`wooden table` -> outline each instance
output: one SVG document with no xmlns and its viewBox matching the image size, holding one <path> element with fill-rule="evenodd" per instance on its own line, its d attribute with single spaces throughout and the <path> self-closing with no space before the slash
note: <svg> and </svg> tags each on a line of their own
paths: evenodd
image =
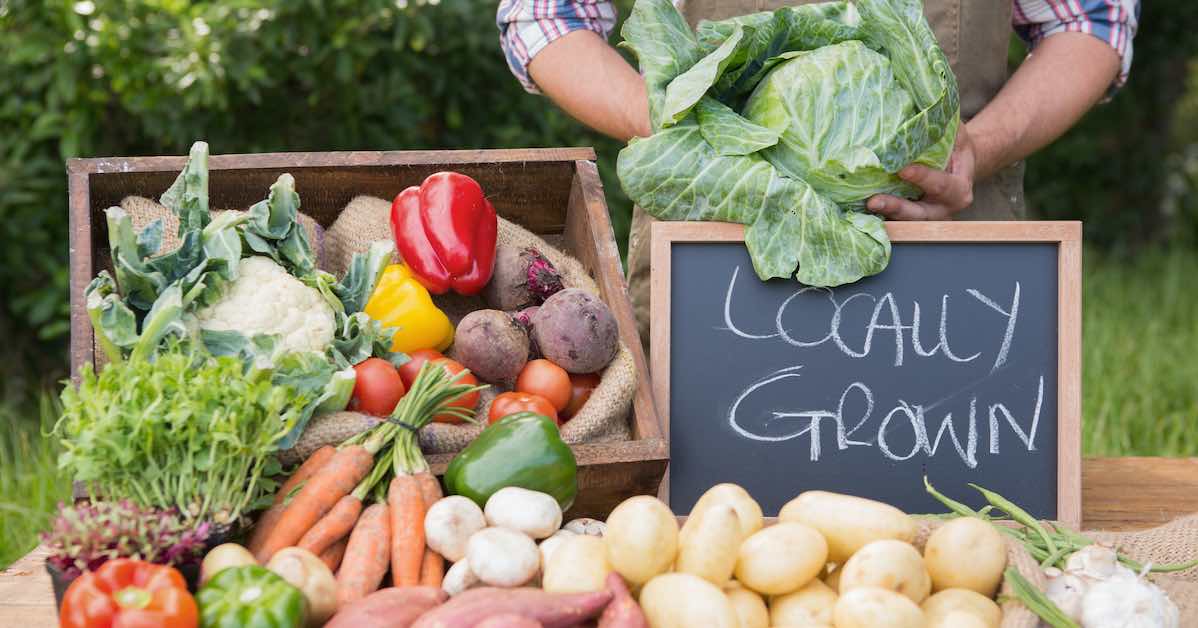
<svg viewBox="0 0 1198 628">
<path fill-rule="evenodd" d="M 1128 530 L 1147 528 L 1170 521 L 1180 516 L 1198 511 L 1198 458 L 1180 459 L 1150 458 L 1089 458 L 1083 462 L 1083 513 L 1085 529 Z M 29 627 L 54 626 L 57 622 L 49 578 L 43 566 L 46 551 L 39 547 L 0 573 L 0 627 Z"/>
</svg>

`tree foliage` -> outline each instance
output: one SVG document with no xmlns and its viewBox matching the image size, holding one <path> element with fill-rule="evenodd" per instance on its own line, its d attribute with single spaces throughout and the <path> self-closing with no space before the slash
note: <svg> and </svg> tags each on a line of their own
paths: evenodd
<svg viewBox="0 0 1198 628">
<path fill-rule="evenodd" d="M 0 332 L 6 340 L 5 356 L 16 351 L 54 377 L 63 363 L 67 321 L 67 201 L 64 159 L 75 156 L 184 154 L 193 139 L 208 139 L 216 152 L 595 145 L 620 244 L 626 238 L 629 208 L 614 175 L 614 157 L 621 145 L 586 130 L 541 98 L 525 94 L 510 75 L 498 47 L 494 0 L 0 0 Z M 1198 130 L 1198 37 L 1198 4 L 1181 0 L 1146 1 L 1131 83 L 1110 103 L 1092 112 L 1079 127 L 1029 162 L 1028 196 L 1038 216 L 1086 219 L 1088 240 L 1117 249 L 1181 237 L 1198 241 Z M 619 0 L 620 14 L 627 15 L 632 0 Z"/>
</svg>

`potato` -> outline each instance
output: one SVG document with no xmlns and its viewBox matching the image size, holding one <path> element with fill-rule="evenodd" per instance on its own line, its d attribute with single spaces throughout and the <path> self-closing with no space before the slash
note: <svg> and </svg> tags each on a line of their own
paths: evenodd
<svg viewBox="0 0 1198 628">
<path fill-rule="evenodd" d="M 843 573 L 843 565 L 836 565 L 827 576 L 823 578 L 824 583 L 830 587 L 834 591 L 839 591 L 839 584 L 841 576 Z"/>
<path fill-rule="evenodd" d="M 668 570 L 674 561 L 678 547 L 678 524 L 672 512 L 663 502 L 652 496 L 635 496 L 624 501 L 613 510 L 606 521 L 606 534 L 602 537 L 608 551 L 608 559 L 613 569 L 621 575 L 634 588 L 648 582 L 651 578 Z"/>
<path fill-rule="evenodd" d="M 820 580 L 814 579 L 799 590 L 780 596 L 773 597 L 770 601 L 770 621 L 772 626 L 819 624 L 831 624 L 833 610 L 838 598 L 837 593 Z"/>
<path fill-rule="evenodd" d="M 827 556 L 827 543 L 815 529 L 799 523 L 779 523 L 756 532 L 741 544 L 734 572 L 738 581 L 746 587 L 763 594 L 779 595 L 795 591 L 815 578 L 825 565 Z"/>
<path fill-rule="evenodd" d="M 252 553 L 244 547 L 235 543 L 225 543 L 213 548 L 204 557 L 201 564 L 200 579 L 200 585 L 205 583 L 218 572 L 227 568 L 258 564 Z"/>
<path fill-rule="evenodd" d="M 944 616 L 935 623 L 927 623 L 925 628 L 987 628 L 987 624 L 981 619 L 968 613 L 961 611 L 953 611 Z"/>
<path fill-rule="evenodd" d="M 679 547 L 674 570 L 699 576 L 718 586 L 725 584 L 732 575 L 737 559 L 738 549 L 741 543 L 741 532 L 740 523 L 735 510 L 731 505 L 717 504 L 706 511 L 700 523 L 692 529 L 692 533 L 684 538 L 680 534 Z"/>
<path fill-rule="evenodd" d="M 915 521 L 900 510 L 884 503 L 858 497 L 821 491 L 806 491 L 785 504 L 779 513 L 779 521 L 803 523 L 817 529 L 827 540 L 829 551 L 828 561 L 842 564 L 860 548 L 875 540 L 892 539 L 912 543 L 918 530 Z"/>
<path fill-rule="evenodd" d="M 923 614 L 919 607 L 907 597 L 889 590 L 873 587 L 861 587 L 848 591 L 840 596 L 833 610 L 834 625 L 838 628 L 924 628 L 925 622 Z"/>
<path fill-rule="evenodd" d="M 870 543 L 858 551 L 845 563 L 839 583 L 839 590 L 842 595 L 850 590 L 861 587 L 877 587 L 897 592 L 909 598 L 916 604 L 921 603 L 930 593 L 931 581 L 919 552 L 911 544 L 894 540 L 881 540 Z"/>
<path fill-rule="evenodd" d="M 723 483 L 712 486 L 697 500 L 681 530 L 680 539 L 684 539 L 699 522 L 706 510 L 718 504 L 727 504 L 732 506 L 736 511 L 740 523 L 742 540 L 763 528 L 763 515 L 759 504 L 750 496 L 746 490 L 738 485 L 729 483 Z"/>
<path fill-rule="evenodd" d="M 601 591 L 605 589 L 607 576 L 612 570 L 607 558 L 606 547 L 600 537 L 581 535 L 573 535 L 562 542 L 560 546 L 551 553 L 542 578 L 542 588 L 548 592 L 575 593 Z"/>
<path fill-rule="evenodd" d="M 564 543 L 566 539 L 577 535 L 576 533 L 562 529 L 540 542 L 538 546 L 541 556 L 541 568 L 542 572 L 547 568 L 551 555 Z"/>
<path fill-rule="evenodd" d="M 760 595 L 741 586 L 734 581 L 730 585 L 725 587 L 724 592 L 732 605 L 739 621 L 739 628 L 769 628 L 771 625 L 769 612 L 765 603 Z"/>
<path fill-rule="evenodd" d="M 972 590 L 951 588 L 933 594 L 921 604 L 929 628 L 950 628 L 951 624 L 945 623 L 946 618 L 951 614 L 964 612 L 980 619 L 987 628 L 999 628 L 1002 621 L 1002 611 L 995 601 Z"/>
<path fill-rule="evenodd" d="M 1001 533 L 988 523 L 972 517 L 965 517 L 952 520 L 935 530 L 929 537 L 924 550 L 924 557 L 934 590 L 938 591 L 951 588 L 961 588 L 973 590 L 987 597 L 993 597 L 1002 581 L 1007 562 L 1007 547 Z"/>
<path fill-rule="evenodd" d="M 640 593 L 639 602 L 651 628 L 693 628 L 699 626 L 707 628 L 739 628 L 739 620 L 732 603 L 720 589 L 706 580 L 690 574 L 668 573 L 655 576 L 645 584 Z M 609 517 L 609 535 L 611 531 L 611 522 Z"/>
</svg>

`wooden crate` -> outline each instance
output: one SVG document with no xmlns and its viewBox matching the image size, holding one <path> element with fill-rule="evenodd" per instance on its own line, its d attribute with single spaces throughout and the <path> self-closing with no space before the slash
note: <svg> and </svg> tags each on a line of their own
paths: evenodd
<svg viewBox="0 0 1198 628">
<path fill-rule="evenodd" d="M 363 194 L 390 199 L 407 186 L 417 185 L 431 173 L 452 168 L 478 180 L 500 215 L 554 241 L 579 260 L 595 280 L 617 320 L 622 341 L 629 347 L 641 377 L 631 415 L 632 441 L 573 446 L 579 465 L 579 496 L 571 514 L 579 516 L 603 516 L 622 499 L 635 494 L 656 494 L 667 464 L 668 450 L 653 400 L 646 362 L 638 335 L 592 149 L 586 148 L 497 150 L 289 153 L 210 156 L 210 205 L 214 208 L 245 208 L 263 198 L 270 185 L 283 171 L 293 174 L 304 211 L 327 228 L 353 197 Z M 185 156 L 73 159 L 68 162 L 70 209 L 71 303 L 71 360 L 73 372 L 94 358 L 94 336 L 84 305 L 84 289 L 99 270 L 112 269 L 103 210 L 132 194 L 157 199 L 184 166 Z M 430 462 L 438 473 L 444 470 L 452 455 L 430 455 Z"/>
</svg>

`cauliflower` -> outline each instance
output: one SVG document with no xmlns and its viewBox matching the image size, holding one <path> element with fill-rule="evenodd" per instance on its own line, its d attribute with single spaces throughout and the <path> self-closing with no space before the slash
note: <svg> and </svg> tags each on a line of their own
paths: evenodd
<svg viewBox="0 0 1198 628">
<path fill-rule="evenodd" d="M 276 352 L 307 351 L 323 352 L 333 341 L 335 329 L 334 311 L 317 290 L 304 284 L 271 259 L 263 256 L 253 256 L 240 259 L 238 277 L 230 283 L 219 301 L 197 312 L 200 329 L 216 331 L 237 331 L 248 337 L 257 334 L 275 335 L 280 339 Z"/>
</svg>

